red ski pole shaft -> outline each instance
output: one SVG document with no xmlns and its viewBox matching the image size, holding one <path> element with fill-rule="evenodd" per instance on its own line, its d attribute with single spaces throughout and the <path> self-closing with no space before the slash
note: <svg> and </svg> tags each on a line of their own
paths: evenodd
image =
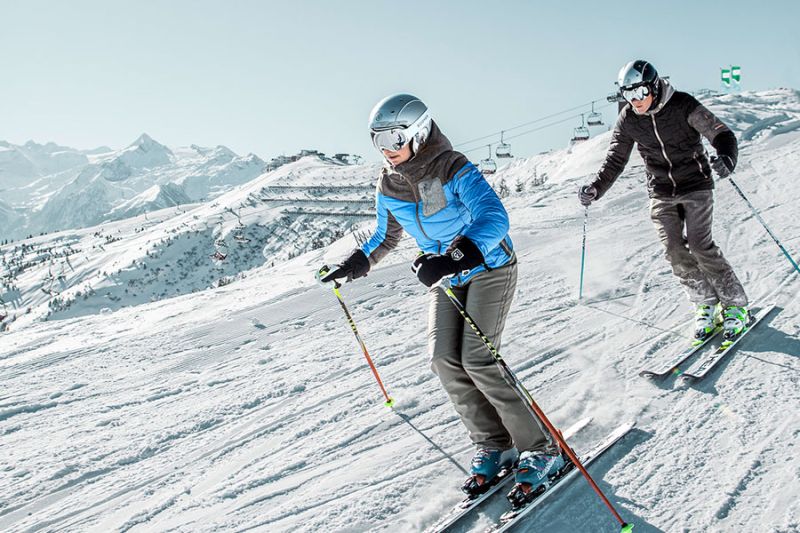
<svg viewBox="0 0 800 533">
<path fill-rule="evenodd" d="M 389 395 L 369 354 L 366 346 L 359 333 L 355 323 L 347 307 L 339 290 L 340 284 L 335 281 L 333 288 L 333 290 L 342 308 L 352 330 L 361 348 L 369 366 L 386 400 L 385 405 L 389 407 L 393 407 L 394 401 Z"/>
<path fill-rule="evenodd" d="M 531 400 L 531 406 L 541 420 L 557 441 L 562 449 L 568 456 L 573 463 L 579 470 L 593 489 L 605 504 L 615 518 L 620 524 L 624 532 L 626 527 L 633 527 L 625 522 L 605 495 L 593 479 L 570 446 L 569 446 L 559 430 L 551 423 L 545 414 L 532 398 Z"/>
</svg>

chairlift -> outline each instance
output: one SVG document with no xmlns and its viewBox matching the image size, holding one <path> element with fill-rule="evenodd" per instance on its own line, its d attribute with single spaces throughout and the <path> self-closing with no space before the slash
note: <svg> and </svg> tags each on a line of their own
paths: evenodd
<svg viewBox="0 0 800 533">
<path fill-rule="evenodd" d="M 211 257 L 215 262 L 219 262 L 223 261 L 227 258 L 228 252 L 228 246 L 224 239 L 220 238 L 220 239 L 215 240 L 214 244 L 215 250 L 214 254 L 211 255 Z"/>
<path fill-rule="evenodd" d="M 503 137 L 505 133 L 501 131 L 501 136 L 500 143 L 497 147 L 495 152 L 496 158 L 511 158 L 514 156 L 510 152 L 510 144 L 504 142 Z"/>
<path fill-rule="evenodd" d="M 42 286 L 40 288 L 42 292 L 50 296 L 55 296 L 59 294 L 59 292 L 53 289 L 54 281 L 55 283 L 55 278 L 51 275 L 44 278 Z"/>
<path fill-rule="evenodd" d="M 235 233 L 234 234 L 234 240 L 240 243 L 245 243 L 250 242 L 250 238 L 249 240 L 243 233 L 239 232 Z"/>
<path fill-rule="evenodd" d="M 584 114 L 581 114 L 581 125 L 575 128 L 573 138 L 571 139 L 571 143 L 575 143 L 584 141 L 590 139 L 590 134 L 588 129 L 585 124 L 585 120 Z"/>
<path fill-rule="evenodd" d="M 479 166 L 480 172 L 484 175 L 490 175 L 495 173 L 497 169 L 496 162 L 492 158 L 492 154 L 491 145 L 487 145 L 489 152 L 488 158 L 481 160 Z"/>
<path fill-rule="evenodd" d="M 592 111 L 587 118 L 587 122 L 588 126 L 600 126 L 604 125 L 602 119 L 602 114 L 595 111 L 594 106 L 594 101 L 592 101 Z"/>
</svg>

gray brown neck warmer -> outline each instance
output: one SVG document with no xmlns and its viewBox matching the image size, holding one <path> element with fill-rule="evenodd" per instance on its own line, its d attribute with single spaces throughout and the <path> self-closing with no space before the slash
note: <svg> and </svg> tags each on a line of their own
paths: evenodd
<svg viewBox="0 0 800 533">
<path fill-rule="evenodd" d="M 395 167 L 388 166 L 384 167 L 378 186 L 379 191 L 386 196 L 408 201 L 417 201 L 420 196 L 415 189 L 420 182 L 427 179 L 438 178 L 443 185 L 452 179 L 456 172 L 468 162 L 467 158 L 462 154 L 453 150 L 450 142 L 433 121 L 430 136 L 412 159 Z"/>
</svg>

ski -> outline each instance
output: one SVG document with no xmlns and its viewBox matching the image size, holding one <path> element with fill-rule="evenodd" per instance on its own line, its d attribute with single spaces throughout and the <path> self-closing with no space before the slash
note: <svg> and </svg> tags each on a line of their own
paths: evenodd
<svg viewBox="0 0 800 533">
<path fill-rule="evenodd" d="M 733 351 L 734 347 L 766 316 L 775 308 L 775 303 L 762 309 L 754 309 L 750 314 L 750 319 L 747 326 L 738 336 L 733 339 L 723 341 L 721 345 L 706 356 L 702 358 L 686 371 L 680 375 L 681 381 L 685 383 L 701 380 L 726 356 Z"/>
<path fill-rule="evenodd" d="M 639 372 L 639 376 L 654 379 L 663 379 L 672 374 L 676 373 L 680 373 L 679 367 L 694 355 L 700 351 L 723 330 L 722 326 L 717 326 L 711 333 L 701 340 L 698 344 L 694 344 L 681 352 L 677 356 L 668 366 L 664 366 L 657 370 L 644 369 Z"/>
<path fill-rule="evenodd" d="M 495 483 L 485 492 L 474 497 L 467 497 L 457 504 L 446 514 L 432 526 L 424 531 L 427 533 L 439 533 L 447 531 L 469 515 L 480 506 L 500 490 L 508 485 L 508 482 L 514 479 L 513 470 L 509 469 L 504 469 L 498 476 Z M 587 417 L 570 426 L 564 433 L 564 439 L 572 439 L 577 433 L 583 429 L 592 421 L 592 417 Z"/>
<path fill-rule="evenodd" d="M 499 522 L 487 529 L 486 533 L 497 533 L 509 530 L 561 488 L 568 484 L 570 480 L 580 476 L 580 471 L 570 462 L 565 467 L 543 492 L 525 506 L 515 510 L 510 510 L 502 515 Z M 635 422 L 629 422 L 618 427 L 597 445 L 580 458 L 586 468 L 596 459 L 627 434 L 635 426 Z"/>
</svg>

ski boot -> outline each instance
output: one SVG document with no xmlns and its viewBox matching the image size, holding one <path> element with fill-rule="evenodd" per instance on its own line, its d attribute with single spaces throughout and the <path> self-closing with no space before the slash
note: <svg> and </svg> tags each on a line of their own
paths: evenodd
<svg viewBox="0 0 800 533">
<path fill-rule="evenodd" d="M 462 491 L 470 497 L 476 497 L 485 492 L 492 486 L 511 472 L 513 466 L 516 462 L 518 455 L 516 448 L 511 448 L 505 451 L 491 448 L 479 448 L 471 461 L 470 476 L 463 484 Z"/>
<path fill-rule="evenodd" d="M 696 306 L 695 317 L 695 328 L 693 345 L 697 345 L 701 344 L 720 326 L 722 321 L 720 313 L 720 308 L 718 304 L 713 306 L 704 304 L 701 304 Z"/>
<path fill-rule="evenodd" d="M 514 510 L 525 506 L 542 493 L 550 486 L 552 480 L 560 476 L 571 463 L 567 463 L 561 453 L 554 454 L 526 451 L 521 454 L 519 462 L 515 472 L 515 486 L 507 496 Z"/>
<path fill-rule="evenodd" d="M 724 331 L 724 337 L 725 341 L 732 341 L 744 331 L 750 322 L 750 317 L 748 309 L 746 307 L 726 306 L 723 313 L 724 319 L 723 325 Z"/>
</svg>

